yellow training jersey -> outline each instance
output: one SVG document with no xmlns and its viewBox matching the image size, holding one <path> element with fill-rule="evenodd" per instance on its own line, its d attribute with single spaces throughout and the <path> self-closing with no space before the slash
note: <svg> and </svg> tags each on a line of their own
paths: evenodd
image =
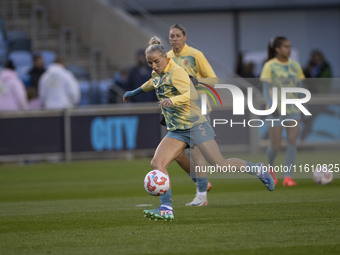
<svg viewBox="0 0 340 255">
<path fill-rule="evenodd" d="M 261 73 L 260 80 L 263 82 L 268 82 L 271 86 L 271 88 L 276 87 L 278 88 L 278 107 L 277 109 L 281 110 L 281 92 L 280 88 L 285 87 L 299 87 L 299 82 L 305 78 L 301 67 L 299 63 L 291 59 L 287 62 L 280 62 L 276 57 L 266 62 Z M 289 114 L 300 113 L 300 110 L 294 105 L 287 105 L 286 113 Z M 294 93 L 287 94 L 287 98 L 293 99 L 298 98 L 298 94 Z M 270 91 L 270 95 L 272 96 L 272 91 Z"/>
<path fill-rule="evenodd" d="M 166 121 L 167 129 L 171 131 L 178 130 L 184 130 L 189 129 L 206 121 L 206 118 L 202 115 L 199 107 L 190 100 L 196 100 L 198 97 L 197 93 L 191 82 L 189 77 L 185 70 L 175 63 L 172 59 L 168 59 L 168 64 L 162 73 L 158 75 L 154 70 L 152 73 L 152 78 L 141 86 L 142 90 L 146 92 L 155 89 L 158 100 L 162 100 L 168 98 L 172 101 L 173 105 L 169 107 L 164 107 L 162 111 Z"/>
<path fill-rule="evenodd" d="M 193 77 L 198 79 L 198 80 L 211 86 L 213 86 L 219 81 L 211 66 L 207 60 L 202 52 L 196 49 L 185 44 L 183 48 L 179 53 L 175 53 L 173 50 L 168 51 L 167 56 L 168 58 L 172 58 L 178 65 L 185 69 L 188 74 Z M 199 96 L 206 93 L 199 88 L 205 88 L 204 86 L 200 85 L 197 89 Z M 208 112 L 212 111 L 208 100 Z M 200 98 L 196 103 L 200 105 Z"/>
<path fill-rule="evenodd" d="M 216 76 L 212 68 L 202 52 L 185 44 L 182 50 L 177 54 L 172 50 L 168 51 L 167 56 L 168 58 L 172 58 L 177 64 L 185 69 L 190 76 L 197 78 L 216 78 Z"/>
</svg>

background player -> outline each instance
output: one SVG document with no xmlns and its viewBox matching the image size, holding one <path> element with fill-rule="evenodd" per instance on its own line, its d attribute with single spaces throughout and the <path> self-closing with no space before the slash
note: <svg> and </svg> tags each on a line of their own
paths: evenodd
<svg viewBox="0 0 340 255">
<path fill-rule="evenodd" d="M 213 86 L 218 82 L 218 78 L 216 76 L 214 71 L 202 52 L 186 44 L 187 37 L 185 27 L 179 24 L 173 24 L 169 30 L 169 41 L 172 48 L 171 50 L 167 52 L 167 57 L 172 59 L 188 73 L 195 87 L 203 86 L 198 83 L 201 82 Z M 193 169 L 194 163 L 190 164 L 190 157 L 184 152 L 176 158 L 177 163 L 188 173 L 197 186 L 197 192 L 195 197 L 192 202 L 185 204 L 188 206 L 203 206 L 207 205 L 207 193 L 211 188 L 211 183 L 208 182 L 206 174 L 200 173 L 195 175 L 195 171 Z M 195 161 L 198 166 L 202 166 L 206 165 L 206 161 L 197 147 L 190 151 L 190 156 L 195 158 Z M 200 95 L 206 92 L 198 90 L 199 97 L 195 104 L 200 105 Z M 211 107 L 208 101 L 208 115 L 211 111 Z"/>
<path fill-rule="evenodd" d="M 291 42 L 285 37 L 280 36 L 269 42 L 268 47 L 268 59 L 263 68 L 260 78 L 263 83 L 263 93 L 269 107 L 272 105 L 271 92 L 270 94 L 271 88 L 275 87 L 280 88 L 285 87 L 302 87 L 302 83 L 301 80 L 305 78 L 301 67 L 299 63 L 289 58 L 291 50 Z M 285 161 L 285 165 L 290 169 L 295 164 L 297 151 L 296 142 L 299 134 L 300 128 L 299 122 L 301 117 L 300 114 L 300 110 L 294 105 L 287 105 L 287 116 L 282 116 L 280 113 L 281 106 L 279 100 L 277 108 L 272 117 L 281 120 L 275 122 L 274 127 L 269 127 L 269 131 L 270 145 L 267 150 L 268 165 L 273 166 L 275 158 L 280 149 L 283 128 L 280 124 L 283 119 L 291 119 L 296 120 L 298 124 L 294 127 L 286 127 L 287 137 L 287 144 Z M 294 186 L 297 184 L 292 179 L 292 172 L 290 171 L 285 172 L 285 177 L 283 182 L 283 186 Z M 290 93 L 290 98 L 298 98 L 298 94 Z M 270 171 L 276 183 L 277 185 L 277 179 L 274 172 Z M 287 121 L 286 125 L 291 126 L 295 123 L 288 123 Z M 281 98 L 279 89 L 278 90 L 278 98 Z"/>
</svg>

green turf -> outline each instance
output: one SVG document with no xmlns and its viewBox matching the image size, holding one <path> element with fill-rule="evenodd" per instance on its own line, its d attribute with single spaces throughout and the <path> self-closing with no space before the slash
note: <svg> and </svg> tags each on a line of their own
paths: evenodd
<svg viewBox="0 0 340 255">
<path fill-rule="evenodd" d="M 169 169 L 174 199 L 175 217 L 174 222 L 153 222 L 143 218 L 142 209 L 158 207 L 159 199 L 148 195 L 143 189 L 143 179 L 149 168 L 149 160 L 135 160 L 131 161 L 100 161 L 78 162 L 66 164 L 0 165 L 0 254 L 236 254 L 340 254 L 340 179 L 335 179 L 331 185 L 320 186 L 313 183 L 312 178 L 298 179 L 299 185 L 295 187 L 284 188 L 279 185 L 274 192 L 268 192 L 256 178 L 210 178 L 214 188 L 209 194 L 209 206 L 204 208 L 188 208 L 183 205 L 193 198 L 195 188 L 189 178 L 173 163 Z M 298 155 L 298 163 L 339 163 L 339 152 L 323 152 L 319 153 L 303 152 Z M 264 161 L 264 155 L 240 156 L 255 161 Z M 138 204 L 153 204 L 153 207 L 139 207 Z M 282 162 L 284 154 L 279 156 L 278 163 Z"/>
</svg>

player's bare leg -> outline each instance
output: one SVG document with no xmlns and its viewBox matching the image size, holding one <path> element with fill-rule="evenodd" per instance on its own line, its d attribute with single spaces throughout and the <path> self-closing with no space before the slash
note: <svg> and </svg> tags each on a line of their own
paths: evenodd
<svg viewBox="0 0 340 255">
<path fill-rule="evenodd" d="M 198 147 L 197 146 L 193 149 L 195 150 L 190 150 L 190 158 L 189 156 L 186 152 L 187 150 L 184 151 L 175 159 L 176 161 L 184 171 L 188 173 L 195 184 L 197 185 L 197 180 L 194 169 L 195 164 L 192 159 L 191 157 L 196 157 L 194 158 L 198 159 L 196 165 L 202 165 L 200 166 L 206 165 L 206 162 L 203 156 L 199 150 L 200 149 L 194 149 Z M 209 181 L 207 185 L 206 191 L 210 191 L 212 187 L 211 183 Z"/>
<path fill-rule="evenodd" d="M 183 152 L 187 145 L 185 143 L 173 138 L 166 137 L 162 139 L 156 150 L 153 158 L 151 161 L 151 168 L 154 169 L 160 170 L 168 174 L 167 169 L 168 165 L 179 156 Z"/>
<path fill-rule="evenodd" d="M 270 145 L 267 150 L 267 159 L 269 172 L 272 176 L 276 186 L 278 181 L 274 171 L 273 171 L 272 167 L 274 167 L 274 162 L 275 158 L 281 147 L 282 134 L 283 128 L 282 126 L 278 126 L 276 127 L 270 127 L 269 129 L 269 133 Z"/>
<path fill-rule="evenodd" d="M 274 190 L 275 187 L 273 178 L 264 168 L 261 164 L 254 164 L 254 163 L 242 160 L 243 159 L 235 158 L 225 159 L 220 152 L 219 148 L 215 140 L 213 139 L 198 145 L 198 146 L 205 158 L 211 165 L 216 167 L 221 166 L 219 167 L 233 168 L 237 171 L 245 170 L 248 174 L 256 175 L 266 187 L 270 191 Z"/>
<path fill-rule="evenodd" d="M 176 139 L 165 137 L 161 141 L 156 150 L 153 158 L 151 161 L 151 169 L 157 169 L 164 172 L 168 175 L 167 169 L 168 165 L 185 150 L 187 144 L 183 142 Z M 172 199 L 171 186 L 165 195 L 160 196 L 161 207 L 151 210 L 144 210 L 143 215 L 151 220 L 172 221 L 174 218 L 172 203 Z"/>
</svg>

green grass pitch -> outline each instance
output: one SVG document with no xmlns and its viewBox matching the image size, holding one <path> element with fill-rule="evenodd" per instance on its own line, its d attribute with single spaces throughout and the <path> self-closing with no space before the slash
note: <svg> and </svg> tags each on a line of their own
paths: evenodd
<svg viewBox="0 0 340 255">
<path fill-rule="evenodd" d="M 149 169 L 149 159 L 137 159 L 132 161 L 89 161 L 68 163 L 23 165 L 12 164 L 0 165 L 0 254 L 124 254 L 322 254 L 340 254 L 340 179 L 335 178 L 332 184 L 324 186 L 315 185 L 311 174 L 305 178 L 295 179 L 299 182 L 297 187 L 282 187 L 282 178 L 274 192 L 268 192 L 259 180 L 254 177 L 244 178 L 210 178 L 214 188 L 208 193 L 209 205 L 203 208 L 189 208 L 184 205 L 194 197 L 195 187 L 185 173 L 174 163 L 169 168 L 173 193 L 175 218 L 174 222 L 158 222 L 150 221 L 143 217 L 142 210 L 148 208 L 156 208 L 159 204 L 159 198 L 148 195 L 143 188 L 143 178 Z M 339 151 L 335 152 L 299 152 L 298 159 L 299 164 L 339 163 Z M 253 161 L 265 161 L 264 155 L 234 155 Z M 284 156 L 282 152 L 276 163 L 282 163 Z M 142 204 L 153 204 L 153 206 L 136 206 Z"/>
</svg>

